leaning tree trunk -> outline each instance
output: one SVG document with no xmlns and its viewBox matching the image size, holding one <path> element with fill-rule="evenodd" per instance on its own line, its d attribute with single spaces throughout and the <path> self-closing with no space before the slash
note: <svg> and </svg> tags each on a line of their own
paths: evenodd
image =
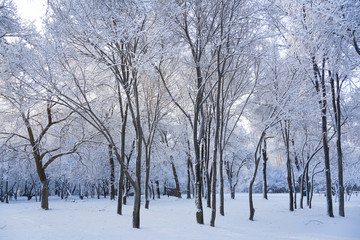
<svg viewBox="0 0 360 240">
<path fill-rule="evenodd" d="M 175 165 L 173 161 L 173 157 L 171 155 L 171 161 L 172 169 L 174 177 L 176 188 L 177 193 L 177 197 L 179 198 L 183 197 L 181 195 L 180 186 L 176 170 Z"/>
<path fill-rule="evenodd" d="M 255 166 L 253 175 L 250 181 L 249 188 L 249 207 L 250 213 L 249 220 L 253 221 L 255 213 L 255 211 L 253 203 L 253 195 L 252 197 L 253 189 L 253 185 L 255 181 L 259 164 L 260 160 L 260 157 L 258 157 L 258 152 L 261 152 L 261 145 L 266 133 L 265 130 L 262 133 L 256 148 L 254 156 Z"/>
</svg>

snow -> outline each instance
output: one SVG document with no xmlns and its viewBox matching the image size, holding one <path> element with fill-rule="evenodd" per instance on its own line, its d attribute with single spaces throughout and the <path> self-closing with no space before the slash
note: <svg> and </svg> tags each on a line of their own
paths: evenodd
<svg viewBox="0 0 360 240">
<path fill-rule="evenodd" d="M 209 226 L 211 209 L 204 207 L 205 225 L 196 225 L 194 200 L 163 197 L 159 200 L 151 201 L 149 210 L 141 208 L 141 229 L 135 229 L 131 228 L 132 205 L 127 205 L 123 207 L 124 216 L 116 215 L 116 202 L 108 199 L 90 199 L 67 201 L 52 197 L 49 202 L 51 210 L 45 211 L 40 208 L 40 203 L 23 199 L 16 201 L 12 201 L 8 204 L 0 203 L 0 240 L 25 239 L 35 239 L 39 240 L 46 239 L 70 239 L 74 240 L 85 239 L 155 239 L 159 240 L 178 239 L 204 239 L 208 240 L 215 239 L 303 239 L 313 240 L 318 239 L 325 239 L 360 240 L 360 197 L 353 196 L 350 202 L 345 203 L 346 218 L 336 216 L 330 219 L 326 214 L 326 200 L 324 196 L 314 196 L 312 209 L 298 209 L 293 212 L 288 212 L 288 194 L 269 194 L 269 200 L 262 199 L 261 194 L 255 194 L 254 199 L 255 211 L 255 221 L 248 221 L 248 194 L 238 194 L 236 200 L 232 200 L 228 195 L 225 199 L 225 218 L 217 213 L 215 228 Z M 337 213 L 337 203 L 334 203 L 334 212 Z M 132 200 L 127 201 L 132 204 Z"/>
</svg>

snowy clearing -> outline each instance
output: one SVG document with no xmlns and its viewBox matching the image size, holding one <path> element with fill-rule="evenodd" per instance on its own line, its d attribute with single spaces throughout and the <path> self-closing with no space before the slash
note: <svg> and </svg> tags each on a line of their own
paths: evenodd
<svg viewBox="0 0 360 240">
<path fill-rule="evenodd" d="M 333 218 L 326 217 L 326 202 L 325 197 L 316 195 L 313 200 L 313 209 L 298 209 L 292 213 L 288 211 L 288 194 L 270 194 L 268 201 L 262 199 L 260 194 L 255 195 L 254 202 L 256 211 L 254 222 L 248 221 L 248 194 L 238 194 L 233 201 L 227 194 L 225 204 L 225 218 L 217 214 L 215 229 L 209 226 L 210 214 L 210 209 L 204 207 L 206 225 L 197 225 L 195 219 L 195 213 L 194 200 L 163 197 L 159 200 L 151 201 L 149 210 L 141 208 L 141 229 L 133 229 L 131 226 L 132 206 L 128 205 L 123 208 L 124 215 L 119 217 L 116 213 L 116 202 L 108 199 L 90 199 L 70 201 L 61 200 L 56 198 L 50 198 L 50 211 L 41 210 L 39 202 L 23 200 L 13 201 L 8 204 L 0 204 L 0 239 L 8 240 L 15 239 L 35 239 L 39 240 L 46 239 L 70 239 L 74 240 L 81 239 L 150 239 L 164 240 L 175 239 L 265 239 L 325 239 L 360 240 L 360 197 L 353 196 L 350 202 L 346 202 L 346 217 L 342 218 L 337 215 Z M 337 209 L 336 202 L 333 209 Z"/>
</svg>

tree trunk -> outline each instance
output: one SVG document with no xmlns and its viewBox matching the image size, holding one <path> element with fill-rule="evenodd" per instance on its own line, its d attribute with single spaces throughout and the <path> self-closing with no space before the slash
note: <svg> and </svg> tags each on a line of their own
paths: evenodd
<svg viewBox="0 0 360 240">
<path fill-rule="evenodd" d="M 9 195 L 8 190 L 9 192 L 8 185 L 8 180 L 6 180 L 5 187 L 5 203 L 7 203 L 8 205 L 9 201 Z"/>
<path fill-rule="evenodd" d="M 330 158 L 329 148 L 328 143 L 328 133 L 327 126 L 328 128 L 327 117 L 327 97 L 325 81 L 325 63 L 326 61 L 325 56 L 322 61 L 322 69 L 321 74 L 317 64 L 315 61 L 315 57 L 312 58 L 315 79 L 316 83 L 315 85 L 316 89 L 319 94 L 321 98 L 319 101 L 321 111 L 322 129 L 322 136 L 324 156 L 325 169 L 326 185 L 327 210 L 328 217 L 334 217 L 333 210 L 332 198 L 331 181 Z M 318 82 L 320 78 L 320 83 Z"/>
<path fill-rule="evenodd" d="M 171 155 L 171 161 L 172 169 L 174 177 L 176 187 L 177 193 L 177 197 L 179 198 L 183 197 L 181 195 L 180 187 L 177 174 L 174 162 L 173 163 L 173 158 Z"/>
<path fill-rule="evenodd" d="M 218 65 L 217 69 L 218 71 L 217 93 L 216 98 L 216 123 L 215 132 L 214 143 L 213 160 L 212 193 L 212 211 L 210 223 L 210 226 L 214 227 L 215 225 L 216 211 L 216 199 L 217 171 L 217 159 L 219 144 L 221 117 L 220 106 L 221 90 L 223 78 L 219 64 L 220 64 L 221 46 L 220 46 L 217 53 Z M 224 208 L 222 211 L 222 215 L 224 215 Z"/>
<path fill-rule="evenodd" d="M 191 183 L 190 168 L 190 156 L 188 156 L 187 163 L 187 199 L 191 199 Z"/>
<path fill-rule="evenodd" d="M 304 192 L 305 176 L 303 173 L 300 178 L 300 208 L 303 209 L 303 202 Z M 308 191 L 306 195 L 310 194 L 308 193 Z M 303 172 L 305 172 L 304 170 Z"/>
<path fill-rule="evenodd" d="M 152 199 L 155 200 L 155 193 L 153 181 L 151 181 L 151 187 Z"/>
<path fill-rule="evenodd" d="M 220 211 L 220 215 L 224 216 L 225 215 L 224 206 L 224 183 L 223 166 L 224 162 L 223 161 L 223 150 L 220 144 L 219 149 L 220 147 L 219 158 L 219 173 L 220 191 L 220 207 L 219 205 Z M 235 194 L 234 197 L 235 199 Z"/>
<path fill-rule="evenodd" d="M 160 194 L 161 196 L 160 192 L 159 181 L 157 180 L 155 181 L 156 187 L 156 194 L 158 199 L 160 199 Z"/>
<path fill-rule="evenodd" d="M 122 215 L 123 196 L 124 178 L 124 173 L 122 168 L 120 165 L 119 172 L 118 188 L 118 192 L 117 209 L 117 214 Z M 124 204 L 126 204 L 126 199 L 125 202 Z"/>
<path fill-rule="evenodd" d="M 309 206 L 310 200 L 310 187 L 309 172 L 309 166 L 307 166 L 305 174 L 306 174 L 305 176 L 306 188 L 306 192 L 307 194 L 306 193 L 307 201 L 307 206 Z"/>
<path fill-rule="evenodd" d="M 297 196 L 296 187 L 296 183 L 294 174 L 293 167 L 291 167 L 292 175 L 293 188 L 294 196 L 294 208 L 297 209 Z"/>
<path fill-rule="evenodd" d="M 207 207 L 210 208 L 211 208 L 211 180 L 208 169 L 208 167 L 207 165 L 205 169 L 206 183 L 207 189 L 206 193 Z"/>
<path fill-rule="evenodd" d="M 290 155 L 290 124 L 288 120 L 284 120 L 284 125 L 281 127 L 283 128 L 282 131 L 283 139 L 285 144 L 286 156 L 287 160 L 286 164 L 287 170 L 287 180 L 289 192 L 289 209 L 290 211 L 294 211 L 293 187 L 292 180 L 292 171 Z"/>
<path fill-rule="evenodd" d="M 145 166 L 145 186 L 144 185 L 145 192 L 145 209 L 148 209 L 149 207 L 150 200 L 149 199 L 149 193 L 148 188 L 149 184 L 150 172 L 150 151 L 149 146 L 145 145 Z"/>
<path fill-rule="evenodd" d="M 253 204 L 253 199 L 252 195 L 253 189 L 253 185 L 255 181 L 259 164 L 260 160 L 260 157 L 258 157 L 258 152 L 261 152 L 261 145 L 266 134 L 265 129 L 262 133 L 258 143 L 257 147 L 255 151 L 254 158 L 255 166 L 253 175 L 250 181 L 249 188 L 249 207 L 250 213 L 249 220 L 253 221 L 255 213 L 255 210 Z"/>
<path fill-rule="evenodd" d="M 250 215 L 249 220 L 253 221 L 255 213 L 255 210 L 253 204 L 252 192 L 253 190 L 253 185 L 255 181 L 258 168 L 259 162 L 260 162 L 260 158 L 256 158 L 258 159 L 255 159 L 255 167 L 252 179 L 251 180 L 249 186 L 249 201 Z"/>
<path fill-rule="evenodd" d="M 334 79 L 335 78 L 331 77 L 331 83 L 332 99 L 333 107 L 335 118 L 335 124 L 337 140 L 336 143 L 337 148 L 338 164 L 338 174 L 339 194 L 339 215 L 343 217 L 345 217 L 345 212 L 344 203 L 345 205 L 344 196 L 343 171 L 343 158 L 341 140 L 341 115 L 340 94 L 340 80 L 338 74 L 336 74 L 336 92 L 335 89 Z"/>
<path fill-rule="evenodd" d="M 115 198 L 115 167 L 114 160 L 113 156 L 112 147 L 110 144 L 108 147 L 109 154 L 110 170 L 110 200 L 114 200 Z"/>
<path fill-rule="evenodd" d="M 140 212 L 141 200 L 141 196 L 140 181 L 137 181 L 136 184 L 135 192 L 134 197 L 133 217 L 132 221 L 133 225 L 133 228 L 140 228 Z"/>
<path fill-rule="evenodd" d="M 268 162 L 267 154 L 266 139 L 264 139 L 264 145 L 262 150 L 263 166 L 263 198 L 267 200 L 268 199 L 267 192 L 267 160 Z"/>
<path fill-rule="evenodd" d="M 41 179 L 41 208 L 45 210 L 47 210 L 49 209 L 48 200 L 48 192 L 49 188 L 48 186 L 48 182 L 46 178 L 46 177 L 43 179 Z"/>
</svg>

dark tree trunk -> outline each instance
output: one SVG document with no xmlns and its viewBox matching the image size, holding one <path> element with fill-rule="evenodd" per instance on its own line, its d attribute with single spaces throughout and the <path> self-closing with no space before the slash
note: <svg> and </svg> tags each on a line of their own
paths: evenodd
<svg viewBox="0 0 360 240">
<path fill-rule="evenodd" d="M 219 158 L 219 173 L 220 191 L 220 206 L 219 204 L 220 211 L 220 215 L 224 216 L 225 215 L 224 206 L 225 205 L 224 202 L 224 183 L 223 166 L 224 162 L 223 161 L 223 150 L 220 144 L 219 149 L 220 147 Z M 235 197 L 234 195 L 234 197 L 233 200 Z"/>
<path fill-rule="evenodd" d="M 149 193 L 148 188 L 150 176 L 150 150 L 149 146 L 145 145 L 145 166 L 145 186 L 144 185 L 145 192 L 145 209 L 148 209 L 149 207 L 150 200 L 149 199 Z M 147 144 L 149 144 L 148 142 Z"/>
<path fill-rule="evenodd" d="M 254 219 L 255 211 L 253 203 L 253 199 L 252 195 L 253 189 L 253 185 L 255 181 L 259 164 L 260 160 L 260 157 L 258 157 L 258 152 L 262 153 L 261 152 L 261 145 L 265 136 L 265 129 L 262 133 L 258 143 L 257 147 L 255 151 L 254 158 L 255 167 L 254 168 L 254 172 L 252 177 L 250 181 L 249 188 L 249 207 L 250 213 L 249 220 L 253 221 Z"/>
<path fill-rule="evenodd" d="M 119 172 L 118 189 L 117 209 L 117 214 L 122 215 L 122 210 L 123 200 L 122 196 L 123 197 L 124 179 L 124 173 L 121 166 L 120 165 Z M 125 202 L 124 204 L 126 204 L 126 199 Z"/>
<path fill-rule="evenodd" d="M 205 157 L 204 161 L 205 167 L 206 186 L 206 193 L 207 207 L 211 209 L 211 193 L 212 171 L 211 173 L 212 167 L 210 167 L 210 171 L 209 173 L 210 155 L 210 151 L 211 131 L 212 120 L 211 113 L 211 108 L 208 112 L 207 116 L 208 120 L 206 126 L 206 131 L 204 134 L 204 139 L 205 153 Z"/>
<path fill-rule="evenodd" d="M 324 156 L 325 169 L 326 185 L 327 210 L 328 217 L 334 217 L 333 210 L 332 198 L 331 181 L 330 158 L 328 142 L 328 133 L 327 126 L 328 128 L 327 117 L 327 97 L 325 81 L 325 63 L 327 59 L 323 58 L 322 63 L 322 68 L 321 72 L 316 62 L 315 61 L 315 57 L 312 58 L 315 80 L 315 86 L 317 91 L 321 98 L 319 102 L 321 110 L 322 130 L 322 137 Z"/>
<path fill-rule="evenodd" d="M 190 161 L 190 156 L 188 156 L 187 163 L 187 199 L 191 199 L 191 181 L 190 170 L 190 166 L 191 162 Z"/>
<path fill-rule="evenodd" d="M 7 203 L 8 205 L 9 201 L 9 193 L 8 180 L 6 180 L 5 187 L 5 203 Z"/>
<path fill-rule="evenodd" d="M 151 187 L 152 199 L 155 200 L 155 191 L 153 181 L 151 181 Z"/>
<path fill-rule="evenodd" d="M 292 175 L 292 171 L 290 155 L 290 123 L 288 120 L 284 120 L 283 124 L 282 125 L 282 134 L 285 146 L 287 162 L 286 161 L 287 175 L 287 180 L 289 192 L 289 209 L 290 211 L 294 211 L 294 197 L 293 192 Z"/>
<path fill-rule="evenodd" d="M 267 200 L 268 199 L 267 192 L 267 163 L 268 159 L 267 156 L 267 152 L 266 139 L 264 139 L 264 145 L 262 150 L 263 166 L 263 198 Z"/>
<path fill-rule="evenodd" d="M 309 206 L 310 202 L 310 188 L 309 173 L 309 166 L 307 166 L 306 169 L 305 175 L 306 191 L 307 202 L 307 206 Z"/>
<path fill-rule="evenodd" d="M 180 187 L 177 174 L 174 162 L 173 163 L 173 158 L 171 155 L 171 161 L 172 169 L 174 177 L 176 188 L 177 193 L 177 197 L 179 198 L 183 197 L 181 195 Z"/>
<path fill-rule="evenodd" d="M 299 181 L 300 185 L 300 208 L 303 209 L 303 202 L 304 192 L 305 176 L 303 173 L 299 179 L 300 183 Z M 304 172 L 307 170 L 302 171 Z M 307 194 L 305 195 L 308 195 L 308 191 Z"/>
<path fill-rule="evenodd" d="M 220 65 L 221 46 L 220 46 L 217 53 L 218 65 L 217 69 L 218 71 L 217 93 L 216 98 L 216 124 L 215 131 L 214 144 L 213 159 L 212 192 L 212 211 L 210 223 L 210 226 L 214 227 L 215 225 L 216 211 L 216 196 L 217 174 L 217 158 L 219 145 L 221 117 L 220 106 L 221 92 L 223 77 L 221 70 Z M 224 215 L 224 209 L 222 209 L 222 215 Z"/>
<path fill-rule="evenodd" d="M 112 149 L 112 145 L 109 145 L 108 148 L 109 153 L 110 171 L 110 200 L 114 200 L 115 198 L 115 165 L 113 155 Z"/>
<path fill-rule="evenodd" d="M 41 182 L 41 208 L 47 210 L 49 209 L 48 198 L 48 190 L 49 192 L 48 182 L 46 178 L 45 176 L 45 178 L 40 180 Z"/>
<path fill-rule="evenodd" d="M 335 78 L 331 77 L 331 84 L 332 100 L 333 108 L 335 119 L 335 124 L 337 140 L 336 143 L 337 148 L 338 164 L 338 174 L 339 194 L 339 215 L 343 217 L 345 217 L 345 211 L 344 204 L 345 206 L 344 195 L 343 173 L 343 158 L 341 140 L 341 115 L 340 94 L 340 80 L 338 74 L 336 74 L 336 91 L 335 88 L 334 79 Z"/>
<path fill-rule="evenodd" d="M 156 187 L 156 194 L 158 199 L 160 199 L 160 194 L 161 196 L 160 191 L 159 181 L 157 180 L 155 181 Z"/>
<path fill-rule="evenodd" d="M 293 167 L 291 167 L 292 175 L 293 190 L 294 194 L 294 208 L 297 209 L 297 197 L 296 184 L 295 177 L 293 169 Z"/>
<path fill-rule="evenodd" d="M 208 167 L 205 168 L 206 183 L 207 189 L 206 193 L 207 207 L 210 208 L 211 208 L 211 180 L 210 176 L 211 172 L 209 175 Z"/>
</svg>

